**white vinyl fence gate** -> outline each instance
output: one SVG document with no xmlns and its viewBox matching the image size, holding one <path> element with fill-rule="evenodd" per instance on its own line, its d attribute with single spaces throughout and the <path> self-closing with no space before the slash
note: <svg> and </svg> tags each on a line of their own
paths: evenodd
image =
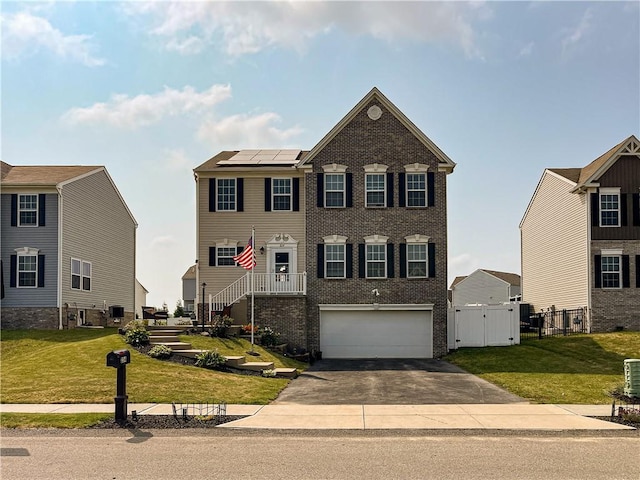
<svg viewBox="0 0 640 480">
<path fill-rule="evenodd" d="M 520 344 L 520 303 L 511 303 L 511 304 L 498 305 L 460 306 L 449 308 L 447 317 L 448 325 L 448 345 L 449 351 L 464 347 L 504 346 Z"/>
</svg>

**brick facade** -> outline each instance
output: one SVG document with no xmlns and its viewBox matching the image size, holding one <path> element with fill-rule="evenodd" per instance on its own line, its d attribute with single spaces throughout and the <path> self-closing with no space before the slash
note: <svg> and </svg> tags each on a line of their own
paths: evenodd
<svg viewBox="0 0 640 480">
<path fill-rule="evenodd" d="M 637 259 L 640 254 L 640 241 L 634 240 L 614 240 L 610 241 L 591 241 L 592 258 L 591 275 L 595 277 L 594 255 L 599 255 L 602 249 L 622 249 L 623 255 L 629 255 L 629 270 L 630 284 L 629 288 L 611 289 L 605 289 L 592 287 L 591 292 L 592 305 L 591 312 L 591 322 L 592 332 L 604 332 L 613 331 L 621 327 L 625 330 L 631 330 L 640 331 L 640 278 L 637 278 L 636 272 L 639 272 Z"/>
<path fill-rule="evenodd" d="M 446 173 L 438 171 L 439 160 L 403 123 L 374 98 L 313 158 L 313 170 L 306 174 L 306 239 L 308 283 L 307 319 L 308 325 L 308 349 L 319 349 L 319 327 L 320 319 L 319 304 L 372 304 L 372 290 L 377 288 L 380 294 L 375 300 L 381 304 L 433 304 L 434 356 L 439 357 L 447 353 L 446 315 L 447 301 L 447 227 L 446 204 Z M 334 163 L 347 166 L 347 172 L 353 175 L 353 206 L 345 208 L 325 208 L 317 206 L 317 174 L 323 172 L 322 166 Z M 434 173 L 435 201 L 434 206 L 421 208 L 398 207 L 399 174 L 405 173 L 405 166 L 413 163 L 427 164 L 430 172 Z M 364 244 L 364 237 L 377 234 L 387 236 L 387 244 L 394 244 L 394 278 L 372 279 L 358 278 L 358 244 Z M 406 242 L 404 237 L 415 234 L 429 236 L 429 242 L 435 244 L 435 277 L 415 279 L 400 278 L 399 245 Z M 323 236 L 340 235 L 347 237 L 347 244 L 353 246 L 353 278 L 337 279 L 318 278 L 317 245 L 323 243 Z M 386 173 L 393 174 L 393 206 L 385 208 L 365 208 L 365 165 L 378 163 L 388 166 Z M 382 116 L 375 121 L 368 117 L 367 110 L 374 104 L 382 109 Z"/>
<path fill-rule="evenodd" d="M 54 307 L 2 307 L 2 329 L 57 329 L 59 324 L 58 308 Z"/>
<path fill-rule="evenodd" d="M 300 347 L 307 348 L 306 307 L 307 297 L 300 295 L 284 296 L 262 295 L 255 295 L 255 311 L 254 324 L 263 327 L 268 326 L 273 328 L 280 336 L 282 343 L 287 343 L 292 347 Z M 251 319 L 251 302 L 247 301 L 247 318 Z"/>
</svg>

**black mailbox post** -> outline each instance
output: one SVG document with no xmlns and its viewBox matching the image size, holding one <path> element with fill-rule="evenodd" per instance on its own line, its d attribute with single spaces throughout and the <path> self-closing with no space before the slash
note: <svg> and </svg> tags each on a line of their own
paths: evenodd
<svg viewBox="0 0 640 480">
<path fill-rule="evenodd" d="M 127 401 L 128 397 L 126 394 L 126 365 L 130 363 L 130 354 L 129 350 L 117 350 L 108 353 L 106 359 L 106 366 L 117 368 L 117 388 L 116 397 L 114 397 L 115 405 L 115 421 L 124 421 L 127 417 Z"/>
</svg>

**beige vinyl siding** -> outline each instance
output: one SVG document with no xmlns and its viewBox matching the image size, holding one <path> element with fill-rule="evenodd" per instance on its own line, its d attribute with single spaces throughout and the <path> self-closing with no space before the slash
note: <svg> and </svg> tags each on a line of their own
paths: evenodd
<svg viewBox="0 0 640 480">
<path fill-rule="evenodd" d="M 209 267 L 209 247 L 216 245 L 216 241 L 226 239 L 238 241 L 238 246 L 245 247 L 251 235 L 251 226 L 255 225 L 256 273 L 266 273 L 266 255 L 259 254 L 259 249 L 276 234 L 285 233 L 298 241 L 297 273 L 303 273 L 305 266 L 305 192 L 304 176 L 291 168 L 285 171 L 254 172 L 215 172 L 210 178 L 244 178 L 244 212 L 209 212 L 209 177 L 199 177 L 199 188 L 200 196 L 198 206 L 199 215 L 198 254 L 200 269 L 199 285 L 206 281 L 205 296 L 216 293 L 243 276 L 247 271 L 239 267 Z M 299 211 L 282 212 L 278 211 L 265 212 L 264 185 L 264 178 L 290 178 L 296 177 L 300 179 L 299 192 Z M 201 286 L 198 294 L 201 295 Z"/>
<path fill-rule="evenodd" d="M 103 170 L 62 186 L 62 235 L 61 268 L 62 302 L 81 308 L 101 307 L 106 300 L 106 306 L 121 305 L 128 312 L 134 312 L 136 283 L 135 276 L 135 223 L 107 175 Z M 71 289 L 71 257 L 92 263 L 91 292 Z"/>
<path fill-rule="evenodd" d="M 459 283 L 454 287 L 452 301 L 453 305 L 480 304 L 498 304 L 509 301 L 510 291 L 509 284 L 483 271 L 476 271 Z"/>
<path fill-rule="evenodd" d="M 571 193 L 572 184 L 547 171 L 546 170 L 521 224 L 522 272 L 522 296 L 523 302 L 531 303 L 537 311 L 554 305 L 558 308 L 573 308 L 588 305 L 588 234 L 587 195 Z"/>
</svg>

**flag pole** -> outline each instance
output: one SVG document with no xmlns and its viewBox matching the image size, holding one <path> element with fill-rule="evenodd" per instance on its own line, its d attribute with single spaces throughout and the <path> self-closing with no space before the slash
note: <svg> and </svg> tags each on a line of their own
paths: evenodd
<svg viewBox="0 0 640 480">
<path fill-rule="evenodd" d="M 254 314 L 255 308 L 255 300 L 254 296 L 255 288 L 254 280 L 255 270 L 256 265 L 254 260 L 255 256 L 255 228 L 252 224 L 252 233 L 251 238 L 253 251 L 251 260 L 252 264 L 251 275 L 251 354 L 255 353 L 254 352 L 254 340 L 255 318 Z"/>
</svg>

